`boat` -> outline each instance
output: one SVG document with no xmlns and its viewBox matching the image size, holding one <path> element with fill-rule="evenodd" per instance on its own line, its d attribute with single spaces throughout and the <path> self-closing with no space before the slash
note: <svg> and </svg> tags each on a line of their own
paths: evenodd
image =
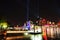
<svg viewBox="0 0 60 40">
<path fill-rule="evenodd" d="M 30 30 L 29 34 L 41 34 L 42 33 L 41 29 L 37 29 L 39 30 Z"/>
</svg>

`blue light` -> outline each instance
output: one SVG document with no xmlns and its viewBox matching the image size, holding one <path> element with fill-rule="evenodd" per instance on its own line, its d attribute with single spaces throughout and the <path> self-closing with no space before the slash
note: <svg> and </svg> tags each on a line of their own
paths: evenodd
<svg viewBox="0 0 60 40">
<path fill-rule="evenodd" d="M 30 30 L 30 20 L 29 22 L 28 20 L 27 25 L 28 30 Z"/>
</svg>

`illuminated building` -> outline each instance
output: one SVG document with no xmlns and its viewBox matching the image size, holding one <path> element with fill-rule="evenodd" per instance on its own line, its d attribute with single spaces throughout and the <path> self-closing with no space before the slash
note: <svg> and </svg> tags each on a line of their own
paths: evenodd
<svg viewBox="0 0 60 40">
<path fill-rule="evenodd" d="M 38 21 L 38 25 L 41 26 L 42 24 L 42 19 L 41 17 Z"/>
<path fill-rule="evenodd" d="M 42 19 L 42 25 L 45 25 L 46 23 L 46 19 Z"/>
<path fill-rule="evenodd" d="M 24 23 L 23 27 L 25 30 L 26 26 L 26 23 Z"/>
<path fill-rule="evenodd" d="M 34 24 L 31 24 L 30 29 L 31 30 L 33 30 L 34 26 Z"/>
<path fill-rule="evenodd" d="M 47 21 L 48 26 L 49 24 L 49 22 L 51 21 Z"/>
<path fill-rule="evenodd" d="M 60 27 L 60 21 L 57 23 L 58 27 Z"/>
<path fill-rule="evenodd" d="M 29 31 L 33 25 L 33 22 L 29 20 L 30 21 L 25 22 L 27 23 L 23 25 L 27 27 L 24 28 L 27 28 Z"/>
<path fill-rule="evenodd" d="M 47 21 L 47 25 L 51 25 L 53 23 L 51 21 Z"/>
<path fill-rule="evenodd" d="M 30 21 L 27 21 L 27 26 L 25 26 L 29 29 L 27 30 L 30 30 Z"/>
<path fill-rule="evenodd" d="M 39 21 L 38 25 L 41 26 L 42 24 L 42 20 L 39 20 Z"/>
<path fill-rule="evenodd" d="M 55 22 L 52 22 L 52 25 L 55 25 Z"/>
</svg>

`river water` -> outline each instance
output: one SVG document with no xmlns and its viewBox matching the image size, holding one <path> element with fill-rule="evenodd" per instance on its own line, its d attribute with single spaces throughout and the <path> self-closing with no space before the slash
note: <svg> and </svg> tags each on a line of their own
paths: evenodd
<svg viewBox="0 0 60 40">
<path fill-rule="evenodd" d="M 7 36 L 7 38 L 9 37 L 12 37 L 13 38 L 13 37 L 16 37 L 15 39 L 6 39 L 6 40 L 43 40 L 42 34 L 28 34 L 28 35 L 23 35 L 23 36 L 22 35 L 19 35 L 19 36 L 22 36 L 22 38 L 18 38 L 16 36 L 11 35 Z M 24 36 L 25 36 L 25 37 Z"/>
<path fill-rule="evenodd" d="M 15 33 L 12 33 L 12 34 L 7 34 L 7 39 L 8 37 L 11 37 L 12 39 L 10 39 L 10 40 L 46 40 L 46 39 L 43 39 L 43 37 L 45 37 L 46 38 L 47 35 L 47 40 L 60 40 L 60 27 L 49 27 L 45 29 L 42 29 L 44 34 L 47 34 L 46 35 L 42 37 L 42 34 L 26 34 L 25 36 L 24 34 L 21 34 L 20 33 L 18 34 L 17 33 L 15 34 Z M 20 38 L 17 38 L 18 35 Z M 16 37 L 13 39 L 13 37 Z M 22 37 L 22 38 L 21 37 Z M 53 38 L 53 39 L 52 39 Z M 9 39 L 8 39 L 9 40 Z"/>
</svg>

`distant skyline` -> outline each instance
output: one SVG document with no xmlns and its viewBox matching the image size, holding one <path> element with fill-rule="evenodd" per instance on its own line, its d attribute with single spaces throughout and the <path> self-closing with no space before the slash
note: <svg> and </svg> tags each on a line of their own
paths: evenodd
<svg viewBox="0 0 60 40">
<path fill-rule="evenodd" d="M 2 18 L 3 16 L 3 18 L 8 20 L 8 22 L 10 22 L 12 24 L 20 24 L 18 23 L 22 24 L 24 24 L 22 23 L 26 21 L 27 10 L 26 7 L 27 0 L 1 0 L 0 3 L 0 18 Z M 30 4 L 29 9 L 29 11 L 30 9 L 29 14 L 31 18 L 36 17 L 38 16 L 43 17 L 50 19 L 50 18 L 55 20 L 56 19 L 60 18 L 60 4 L 59 0 L 30 0 Z M 39 1 L 39 2 L 38 3 L 38 1 Z M 38 10 L 40 11 L 37 11 Z"/>
</svg>

